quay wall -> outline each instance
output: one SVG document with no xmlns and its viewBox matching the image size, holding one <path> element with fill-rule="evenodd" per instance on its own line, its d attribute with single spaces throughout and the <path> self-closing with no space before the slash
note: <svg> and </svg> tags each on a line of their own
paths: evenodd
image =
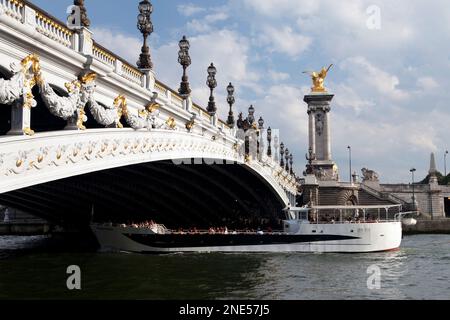
<svg viewBox="0 0 450 320">
<path fill-rule="evenodd" d="M 424 234 L 450 234 L 450 219 L 434 219 L 432 220 L 419 220 L 415 226 L 403 226 L 403 232 L 405 235 Z"/>
<path fill-rule="evenodd" d="M 44 235 L 50 233 L 50 225 L 41 223 L 0 223 L 0 236 L 11 235 L 21 236 L 38 235 Z"/>
</svg>

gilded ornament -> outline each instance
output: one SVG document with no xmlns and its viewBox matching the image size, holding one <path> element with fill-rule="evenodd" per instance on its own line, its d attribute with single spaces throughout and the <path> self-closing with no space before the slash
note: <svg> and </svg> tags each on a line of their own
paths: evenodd
<svg viewBox="0 0 450 320">
<path fill-rule="evenodd" d="M 311 88 L 312 92 L 323 92 L 321 93 L 327 92 L 325 87 L 324 84 L 325 79 L 327 76 L 330 69 L 332 68 L 333 64 L 331 64 L 326 70 L 325 66 L 320 72 L 308 71 L 303 72 L 304 74 L 308 74 L 312 77 L 313 87 Z"/>
<path fill-rule="evenodd" d="M 173 117 L 169 117 L 167 121 L 166 120 L 166 125 L 171 129 L 175 129 L 176 127 L 176 122 L 174 118 Z"/>
</svg>

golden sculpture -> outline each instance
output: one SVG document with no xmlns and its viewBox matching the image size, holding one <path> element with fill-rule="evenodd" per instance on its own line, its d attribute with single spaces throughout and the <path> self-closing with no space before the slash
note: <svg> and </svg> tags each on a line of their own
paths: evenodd
<svg viewBox="0 0 450 320">
<path fill-rule="evenodd" d="M 21 61 L 22 69 L 22 73 L 26 74 L 31 67 L 31 69 L 34 77 L 33 78 L 32 86 L 34 86 L 39 80 L 41 75 L 40 60 L 38 55 L 36 54 L 30 54 Z"/>
<path fill-rule="evenodd" d="M 166 120 L 166 124 L 171 130 L 172 128 L 172 130 L 176 128 L 176 122 L 174 118 L 173 117 L 169 117 L 167 121 Z"/>
<path fill-rule="evenodd" d="M 123 95 L 119 95 L 119 96 L 115 98 L 114 103 L 113 103 L 117 110 L 117 117 L 116 128 L 118 128 L 122 129 L 123 127 L 122 123 L 120 121 L 123 115 L 127 115 L 128 111 L 127 106 L 127 100 L 125 96 Z"/>
<path fill-rule="evenodd" d="M 96 73 L 92 72 L 90 72 L 80 78 L 80 81 L 84 84 L 88 84 L 96 80 L 97 77 Z"/>
<path fill-rule="evenodd" d="M 194 128 L 195 124 L 195 121 L 193 120 L 191 120 L 187 122 L 185 127 L 186 127 L 187 130 L 190 131 Z"/>
<path fill-rule="evenodd" d="M 325 79 L 330 69 L 332 68 L 333 64 L 331 64 L 326 70 L 325 66 L 320 72 L 308 71 L 303 72 L 304 74 L 308 74 L 312 77 L 313 87 L 311 88 L 312 92 L 327 92 L 325 87 L 324 84 Z"/>
<path fill-rule="evenodd" d="M 159 109 L 160 107 L 159 103 L 153 102 L 151 103 L 146 106 L 146 110 L 150 113 L 152 113 Z"/>
</svg>

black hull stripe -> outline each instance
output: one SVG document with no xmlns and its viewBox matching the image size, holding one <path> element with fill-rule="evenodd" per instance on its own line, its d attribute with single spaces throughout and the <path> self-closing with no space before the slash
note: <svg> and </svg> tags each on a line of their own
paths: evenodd
<svg viewBox="0 0 450 320">
<path fill-rule="evenodd" d="M 146 235 L 140 234 L 123 234 L 128 238 L 142 245 L 158 248 L 167 248 L 212 247 L 235 246 L 277 245 L 326 241 L 349 240 L 360 239 L 357 237 L 334 235 L 257 235 L 253 234 L 225 235 L 193 234 L 174 234 L 162 235 L 150 234 Z"/>
</svg>

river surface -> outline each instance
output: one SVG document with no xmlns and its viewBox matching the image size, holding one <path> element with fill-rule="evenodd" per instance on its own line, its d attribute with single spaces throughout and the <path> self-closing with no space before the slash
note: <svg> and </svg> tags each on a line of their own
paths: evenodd
<svg viewBox="0 0 450 320">
<path fill-rule="evenodd" d="M 233 299 L 281 299 L 285 300 L 324 299 L 450 299 L 450 235 L 418 235 L 404 238 L 401 251 L 371 254 L 185 254 L 153 255 L 65 252 L 61 250 L 48 249 L 51 239 L 43 237 L 0 237 L 0 299 Z M 67 268 L 72 265 L 80 266 L 82 290 L 71 291 L 67 289 Z M 369 279 L 375 270 L 381 270 L 379 288 L 374 278 Z"/>
</svg>

